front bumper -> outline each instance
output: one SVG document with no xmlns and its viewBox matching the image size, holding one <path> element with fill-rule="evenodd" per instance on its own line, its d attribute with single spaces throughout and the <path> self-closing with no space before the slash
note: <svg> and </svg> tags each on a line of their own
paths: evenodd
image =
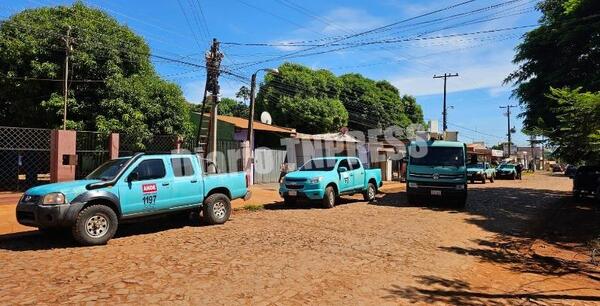
<svg viewBox="0 0 600 306">
<path fill-rule="evenodd" d="M 45 228 L 64 227 L 72 225 L 76 218 L 78 213 L 84 205 L 83 203 L 78 203 L 55 205 L 45 205 L 25 203 L 19 203 L 16 208 L 16 213 L 17 221 L 22 225 Z"/>
<path fill-rule="evenodd" d="M 478 173 L 472 172 L 474 173 L 467 173 L 467 178 L 468 180 L 475 179 L 479 180 L 483 179 L 484 176 L 483 173 Z"/>
<path fill-rule="evenodd" d="M 463 189 L 457 189 L 456 186 L 462 184 L 430 184 L 421 182 L 417 182 L 418 187 L 407 187 L 407 193 L 411 195 L 436 198 L 461 198 L 466 197 L 467 193 L 467 184 L 463 183 Z"/>
<path fill-rule="evenodd" d="M 312 200 L 320 200 L 324 198 L 324 188 L 319 187 L 307 189 L 301 188 L 303 189 L 289 189 L 282 185 L 279 190 L 279 196 L 283 197 L 306 198 Z M 295 195 L 292 194 L 295 192 Z"/>
</svg>

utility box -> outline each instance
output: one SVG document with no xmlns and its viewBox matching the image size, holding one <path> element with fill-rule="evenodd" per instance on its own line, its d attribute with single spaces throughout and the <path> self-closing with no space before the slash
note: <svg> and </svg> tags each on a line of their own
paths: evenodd
<svg viewBox="0 0 600 306">
<path fill-rule="evenodd" d="M 456 131 L 447 131 L 445 132 L 444 133 L 444 140 L 449 141 L 458 141 L 458 132 Z"/>
</svg>

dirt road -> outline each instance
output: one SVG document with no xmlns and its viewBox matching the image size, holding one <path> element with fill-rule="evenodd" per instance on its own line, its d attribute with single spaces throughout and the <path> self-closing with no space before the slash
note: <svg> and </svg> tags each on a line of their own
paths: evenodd
<svg viewBox="0 0 600 306">
<path fill-rule="evenodd" d="M 76 247 L 69 239 L 31 234 L 11 234 L 0 237 L 0 304 L 66 302 L 71 303 L 106 302 L 197 304 L 384 304 L 435 303 L 468 305 L 513 304 L 587 304 L 600 303 L 600 269 L 589 264 L 584 242 L 597 228 L 600 212 L 598 205 L 587 204 L 573 205 L 568 197 L 570 182 L 566 177 L 526 176 L 524 181 L 497 181 L 493 184 L 470 186 L 469 202 L 465 210 L 408 206 L 404 192 L 382 194 L 375 205 L 349 198 L 334 209 L 307 208 L 285 209 L 279 204 L 268 204 L 265 210 L 254 212 L 236 212 L 229 223 L 222 226 L 193 226 L 188 221 L 167 219 L 123 226 L 106 247 Z"/>
</svg>

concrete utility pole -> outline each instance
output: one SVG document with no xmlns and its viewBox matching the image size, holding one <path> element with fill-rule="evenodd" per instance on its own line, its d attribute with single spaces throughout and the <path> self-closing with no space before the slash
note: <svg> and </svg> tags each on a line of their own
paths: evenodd
<svg viewBox="0 0 600 306">
<path fill-rule="evenodd" d="M 436 79 L 443 78 L 444 80 L 444 85 L 443 106 L 443 131 L 445 132 L 447 129 L 447 105 L 446 101 L 447 95 L 447 78 L 455 77 L 459 77 L 458 73 L 452 74 L 445 73 L 444 75 L 440 75 L 440 76 L 436 75 L 432 78 Z"/>
<path fill-rule="evenodd" d="M 511 108 L 516 107 L 518 107 L 515 105 L 508 105 L 504 106 L 500 106 L 501 109 L 507 109 L 507 113 L 508 123 L 507 127 L 508 137 L 508 156 L 510 159 L 511 154 L 512 136 L 512 131 L 510 122 Z"/>
<path fill-rule="evenodd" d="M 206 99 L 211 99 L 212 104 L 210 105 L 211 111 L 209 126 L 209 134 L 207 148 L 208 146 L 207 152 L 213 154 L 210 154 L 212 162 L 216 163 L 217 138 L 218 106 L 219 101 L 218 99 L 220 88 L 218 80 L 220 73 L 221 60 L 223 59 L 223 54 L 219 50 L 219 43 L 216 38 L 213 41 L 210 51 L 206 53 L 207 79 L 207 85 L 206 90 L 212 94 Z"/>
<path fill-rule="evenodd" d="M 65 50 L 64 81 L 64 85 L 63 89 L 64 101 L 63 125 L 63 130 L 66 130 L 67 112 L 68 90 L 69 65 L 69 58 L 72 51 L 72 47 L 73 39 L 71 36 L 71 31 L 72 29 L 70 25 L 67 29 L 66 36 L 62 39 L 65 43 Z"/>
</svg>

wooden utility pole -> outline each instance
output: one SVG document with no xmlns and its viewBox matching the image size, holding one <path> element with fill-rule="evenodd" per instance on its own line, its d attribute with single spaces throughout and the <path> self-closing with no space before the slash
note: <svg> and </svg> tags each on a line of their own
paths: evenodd
<svg viewBox="0 0 600 306">
<path fill-rule="evenodd" d="M 436 79 L 443 78 L 444 80 L 444 85 L 443 104 L 443 131 L 445 132 L 447 129 L 447 83 L 447 79 L 453 77 L 459 77 L 458 73 L 452 74 L 445 73 L 444 75 L 440 75 L 440 76 L 436 75 L 432 78 Z"/>
<path fill-rule="evenodd" d="M 66 36 L 62 39 L 65 43 L 65 53 L 64 76 L 64 85 L 63 90 L 64 102 L 63 125 L 63 130 L 66 130 L 67 114 L 68 89 L 69 65 L 69 58 L 72 51 L 72 45 L 73 39 L 71 36 L 71 31 L 72 29 L 70 25 L 67 29 Z"/>
<path fill-rule="evenodd" d="M 508 144 L 508 155 L 509 159 L 511 155 L 512 135 L 512 130 L 510 122 L 511 108 L 516 107 L 516 105 L 508 105 L 504 106 L 500 106 L 501 109 L 507 109 L 507 113 L 506 113 L 508 120 L 507 128 Z"/>
<path fill-rule="evenodd" d="M 220 87 L 219 84 L 220 67 L 223 55 L 219 50 L 220 43 L 214 38 L 210 51 L 206 53 L 207 79 L 207 84 L 206 91 L 210 92 L 210 96 L 206 97 L 206 98 L 211 100 L 210 108 L 211 107 L 209 127 L 208 148 L 207 152 L 210 153 L 211 160 L 216 163 L 217 137 L 218 108 Z"/>
</svg>

